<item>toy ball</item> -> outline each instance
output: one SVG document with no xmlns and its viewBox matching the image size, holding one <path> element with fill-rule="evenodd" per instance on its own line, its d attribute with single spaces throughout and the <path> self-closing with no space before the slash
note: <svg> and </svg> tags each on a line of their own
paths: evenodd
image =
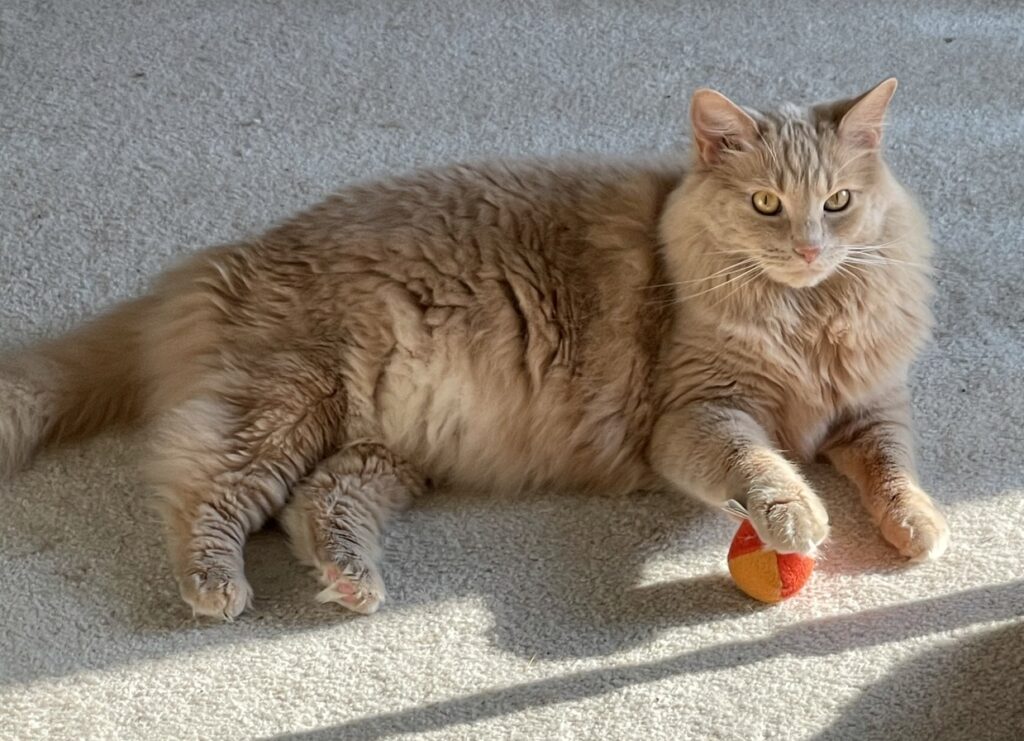
<svg viewBox="0 0 1024 741">
<path fill-rule="evenodd" d="M 805 555 L 794 553 L 781 554 L 766 548 L 749 521 L 744 521 L 734 537 L 728 555 L 728 566 L 734 582 L 743 592 L 757 600 L 768 603 L 775 603 L 793 596 L 807 583 L 814 566 L 814 559 Z"/>
</svg>

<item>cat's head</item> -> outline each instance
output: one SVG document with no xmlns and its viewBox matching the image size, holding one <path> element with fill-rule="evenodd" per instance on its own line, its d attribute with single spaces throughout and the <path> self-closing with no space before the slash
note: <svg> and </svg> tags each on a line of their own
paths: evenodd
<svg viewBox="0 0 1024 741">
<path fill-rule="evenodd" d="M 796 289 L 817 284 L 837 270 L 857 250 L 877 237 L 885 199 L 891 196 L 879 151 L 886 109 L 896 88 L 896 79 L 888 79 L 857 98 L 803 108 L 788 106 L 767 113 L 739 107 L 717 91 L 702 88 L 694 94 L 691 105 L 695 176 L 700 178 L 700 207 L 714 236 L 715 249 L 743 264 L 758 266 L 769 279 Z"/>
</svg>

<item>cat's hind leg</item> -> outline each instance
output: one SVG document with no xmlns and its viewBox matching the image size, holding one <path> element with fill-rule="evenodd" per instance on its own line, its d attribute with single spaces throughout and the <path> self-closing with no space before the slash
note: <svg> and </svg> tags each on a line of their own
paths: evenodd
<svg viewBox="0 0 1024 741">
<path fill-rule="evenodd" d="M 253 594 L 244 573 L 243 548 L 247 538 L 285 505 L 291 486 L 308 473 L 327 451 L 337 446 L 336 431 L 343 427 L 344 404 L 331 376 L 299 354 L 276 353 L 251 364 L 246 372 L 234 371 L 227 380 L 210 383 L 206 391 L 170 409 L 159 422 L 154 459 L 147 473 L 155 486 L 166 524 L 171 563 L 183 598 L 197 614 L 232 620 L 250 604 Z"/>
<path fill-rule="evenodd" d="M 369 442 L 353 442 L 325 460 L 307 477 L 293 488 L 293 499 L 284 510 L 281 521 L 299 558 L 314 568 L 324 588 L 316 597 L 320 602 L 334 601 L 356 612 L 367 614 L 375 612 L 386 598 L 380 567 L 382 527 L 390 517 L 408 505 L 412 497 L 422 491 L 424 484 L 422 477 L 406 463 L 398 459 L 384 446 Z"/>
</svg>

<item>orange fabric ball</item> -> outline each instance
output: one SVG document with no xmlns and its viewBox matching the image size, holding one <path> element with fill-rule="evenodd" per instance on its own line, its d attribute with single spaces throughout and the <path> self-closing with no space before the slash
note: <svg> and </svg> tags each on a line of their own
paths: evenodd
<svg viewBox="0 0 1024 741">
<path fill-rule="evenodd" d="M 793 553 L 781 554 L 766 548 L 749 521 L 744 521 L 734 537 L 728 555 L 728 564 L 733 580 L 742 591 L 757 600 L 769 603 L 778 602 L 795 594 L 807 583 L 814 566 L 814 559 L 805 555 Z"/>
</svg>

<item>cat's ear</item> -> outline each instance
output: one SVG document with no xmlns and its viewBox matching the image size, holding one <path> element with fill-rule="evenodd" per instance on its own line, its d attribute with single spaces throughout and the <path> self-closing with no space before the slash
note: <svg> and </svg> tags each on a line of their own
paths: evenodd
<svg viewBox="0 0 1024 741">
<path fill-rule="evenodd" d="M 722 149 L 741 149 L 752 145 L 758 137 L 757 125 L 753 118 L 722 94 L 710 89 L 704 88 L 696 91 L 691 100 L 690 115 L 694 139 L 701 159 L 707 164 L 712 164 L 718 160 Z"/>
<path fill-rule="evenodd" d="M 879 148 L 881 144 L 887 108 L 897 88 L 897 79 L 888 78 L 857 98 L 832 105 L 832 113 L 837 123 L 837 129 L 840 139 L 851 146 L 873 150 Z"/>
</svg>

